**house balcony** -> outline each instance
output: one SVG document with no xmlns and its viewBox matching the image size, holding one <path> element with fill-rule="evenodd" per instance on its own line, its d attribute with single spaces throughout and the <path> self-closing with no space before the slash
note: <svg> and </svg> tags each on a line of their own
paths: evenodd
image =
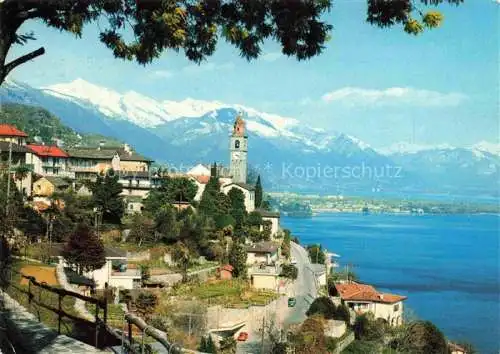
<svg viewBox="0 0 500 354">
<path fill-rule="evenodd" d="M 141 273 L 140 269 L 125 269 L 127 270 L 119 271 L 112 271 L 111 273 L 111 277 L 129 277 L 139 279 L 141 279 Z"/>
<path fill-rule="evenodd" d="M 255 265 L 248 268 L 248 274 L 262 274 L 275 275 L 279 275 L 281 272 L 281 267 L 277 264 L 271 265 L 261 264 L 259 265 Z"/>
<path fill-rule="evenodd" d="M 94 166 L 71 166 L 70 169 L 71 171 L 76 172 L 88 172 L 97 173 L 98 171 L 96 167 Z"/>
</svg>

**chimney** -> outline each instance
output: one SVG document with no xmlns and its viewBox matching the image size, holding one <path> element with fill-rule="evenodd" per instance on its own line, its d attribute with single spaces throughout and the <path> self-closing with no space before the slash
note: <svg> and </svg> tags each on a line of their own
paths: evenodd
<svg viewBox="0 0 500 354">
<path fill-rule="evenodd" d="M 100 149 L 105 145 L 105 141 L 103 140 L 99 141 L 99 143 L 98 150 L 102 150 Z"/>
</svg>

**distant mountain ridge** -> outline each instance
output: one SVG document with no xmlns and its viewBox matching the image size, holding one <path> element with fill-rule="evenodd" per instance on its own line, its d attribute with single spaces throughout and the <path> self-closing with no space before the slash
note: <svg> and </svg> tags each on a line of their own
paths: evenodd
<svg viewBox="0 0 500 354">
<path fill-rule="evenodd" d="M 200 101 L 189 98 L 181 101 L 159 101 L 132 91 L 123 94 L 78 79 L 70 83 L 53 85 L 39 89 L 21 83 L 9 81 L 0 88 L 0 99 L 4 102 L 12 102 L 43 107 L 61 119 L 63 123 L 81 133 L 97 133 L 130 143 L 141 153 L 161 162 L 181 169 L 200 162 L 208 163 L 216 161 L 227 165 L 229 157 L 228 146 L 228 137 L 236 115 L 242 113 L 246 122 L 249 139 L 249 163 L 268 180 L 268 188 L 278 190 L 291 190 L 296 189 L 343 192 L 376 190 L 449 191 L 495 193 L 498 189 L 500 149 L 496 150 L 496 144 L 484 143 L 468 148 L 458 148 L 443 146 L 408 149 L 401 145 L 395 148 L 377 150 L 357 138 L 345 134 L 312 127 L 296 119 L 263 112 L 239 104 L 227 104 L 216 101 Z M 380 175 L 358 178 L 351 170 L 364 168 L 376 170 L 387 166 L 398 167 L 402 172 L 399 177 Z M 324 172 L 330 168 L 339 173 L 326 176 Z M 342 169 L 351 171 L 346 176 L 340 173 Z"/>
</svg>

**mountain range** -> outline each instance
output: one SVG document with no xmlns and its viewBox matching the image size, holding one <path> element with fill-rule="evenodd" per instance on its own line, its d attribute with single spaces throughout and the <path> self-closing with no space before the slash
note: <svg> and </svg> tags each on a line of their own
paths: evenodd
<svg viewBox="0 0 500 354">
<path fill-rule="evenodd" d="M 229 136 L 235 117 L 241 113 L 245 119 L 249 142 L 249 163 L 254 174 L 261 174 L 270 190 L 303 190 L 330 193 L 346 193 L 379 191 L 429 193 L 487 194 L 496 196 L 499 187 L 500 163 L 500 145 L 484 142 L 469 147 L 435 146 L 420 146 L 403 143 L 396 144 L 385 149 L 375 149 L 355 137 L 339 132 L 316 128 L 296 119 L 263 112 L 238 104 L 228 104 L 216 101 L 204 101 L 188 98 L 182 101 L 156 100 L 133 91 L 121 93 L 78 79 L 72 82 L 36 88 L 20 82 L 8 81 L 0 87 L 0 101 L 42 107 L 61 119 L 63 123 L 78 132 L 104 135 L 133 145 L 137 151 L 173 168 L 184 170 L 196 163 L 210 163 L 215 161 L 227 165 L 229 158 Z"/>
</svg>

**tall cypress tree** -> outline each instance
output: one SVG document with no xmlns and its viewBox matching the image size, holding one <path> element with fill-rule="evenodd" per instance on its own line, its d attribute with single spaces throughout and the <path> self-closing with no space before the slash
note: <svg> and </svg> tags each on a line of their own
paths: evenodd
<svg viewBox="0 0 500 354">
<path fill-rule="evenodd" d="M 260 208 L 262 204 L 263 192 L 261 182 L 260 175 L 259 175 L 256 182 L 255 189 L 255 208 Z"/>
</svg>

